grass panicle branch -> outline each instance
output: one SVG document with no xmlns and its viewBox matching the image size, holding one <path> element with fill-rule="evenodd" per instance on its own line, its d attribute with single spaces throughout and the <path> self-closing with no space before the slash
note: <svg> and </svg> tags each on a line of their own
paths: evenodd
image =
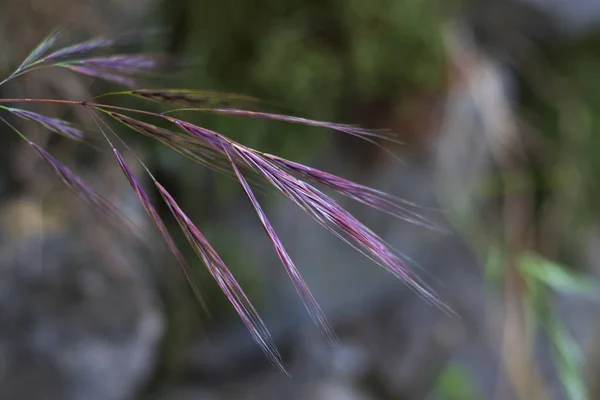
<svg viewBox="0 0 600 400">
<path fill-rule="evenodd" d="M 319 184 L 370 207 L 418 225 L 436 229 L 435 225 L 417 212 L 418 206 L 377 190 L 320 170 L 248 147 L 221 134 L 172 116 L 173 109 L 160 113 L 99 102 L 102 97 L 120 95 L 134 97 L 167 105 L 188 106 L 189 110 L 241 117 L 285 122 L 332 129 L 377 144 L 376 139 L 393 140 L 392 136 L 384 132 L 368 130 L 348 125 L 313 120 L 240 108 L 261 105 L 260 101 L 252 97 L 204 91 L 173 89 L 140 89 L 136 87 L 138 76 L 158 71 L 166 65 L 161 55 L 127 54 L 93 55 L 94 51 L 107 49 L 131 39 L 131 35 L 95 39 L 53 50 L 63 31 L 58 29 L 33 50 L 25 60 L 1 85 L 23 74 L 47 67 L 66 68 L 74 72 L 113 82 L 134 89 L 102 94 L 89 101 L 78 101 L 63 99 L 0 98 L 0 103 L 44 103 L 87 108 L 97 122 L 103 138 L 113 152 L 122 171 L 139 200 L 178 262 L 198 299 L 202 301 L 196 275 L 183 256 L 143 187 L 109 137 L 103 126 L 131 151 L 127 145 L 110 126 L 109 121 L 115 121 L 202 165 L 237 179 L 249 200 L 279 258 L 312 318 L 327 338 L 335 343 L 335 336 L 316 300 L 287 252 L 257 199 L 245 174 L 250 173 L 286 196 L 330 232 L 400 279 L 425 300 L 448 312 L 452 312 L 409 266 L 404 257 L 330 197 L 308 182 Z M 284 371 L 280 355 L 263 321 L 235 278 L 206 238 L 139 158 L 133 154 L 144 168 L 190 244 L 235 309 L 255 340 L 274 364 Z M 104 213 L 122 221 L 122 215 L 116 208 L 42 148 L 29 140 L 21 131 L 15 129 L 79 197 Z M 82 130 L 66 120 L 50 117 L 20 108 L 0 106 L 4 110 L 23 119 L 36 122 L 49 130 L 73 140 L 81 140 L 84 136 Z M 154 118 L 174 128 L 166 128 L 141 120 L 141 116 Z"/>
</svg>

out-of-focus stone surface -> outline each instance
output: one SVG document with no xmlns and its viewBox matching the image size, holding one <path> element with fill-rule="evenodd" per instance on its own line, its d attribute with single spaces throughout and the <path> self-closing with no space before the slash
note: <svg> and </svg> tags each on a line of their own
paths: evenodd
<svg viewBox="0 0 600 400">
<path fill-rule="evenodd" d="M 144 383 L 154 367 L 157 348 L 163 329 L 162 310 L 151 283 L 144 271 L 144 259 L 131 254 L 122 254 L 129 249 L 125 238 L 108 239 L 71 229 L 45 214 L 39 203 L 19 199 L 5 205 L 0 213 L 2 225 L 0 256 L 0 367 L 0 399 L 21 400 L 130 400 Z M 91 232 L 103 229 L 92 225 Z"/>
<path fill-rule="evenodd" d="M 521 2 L 545 11 L 553 16 L 565 30 L 571 34 L 581 34 L 587 31 L 597 29 L 597 25 L 600 20 L 600 2 L 593 0 L 571 0 L 567 2 L 560 0 L 520 0 Z"/>
<path fill-rule="evenodd" d="M 162 305 L 157 293 L 153 274 L 159 252 L 110 225 L 107 216 L 91 217 L 91 210 L 76 199 L 36 154 L 9 129 L 1 128 L 0 153 L 0 400 L 131 400 L 147 382 L 154 369 L 164 328 Z M 137 24 L 147 18 L 154 1 L 86 1 L 60 0 L 53 2 L 35 0 L 9 1 L 4 2 L 1 17 L 0 41 L 4 50 L 0 58 L 0 67 L 3 77 L 7 76 L 40 41 L 59 26 L 68 25 L 62 45 L 81 38 L 69 35 L 103 35 L 124 29 L 135 30 Z M 50 69 L 40 74 L 28 74 L 0 88 L 3 97 L 90 98 L 89 83 L 72 74 Z M 106 168 L 102 163 L 107 157 L 86 158 L 87 167 L 96 166 L 96 173 L 86 177 L 95 184 L 105 185 L 103 194 L 119 203 L 127 217 L 139 224 L 144 212 L 126 184 L 115 178 L 123 176 L 118 168 Z M 82 150 L 69 152 L 68 144 L 59 141 L 49 152 L 59 152 L 72 170 L 79 173 Z M 25 128 L 17 123 L 32 140 L 42 146 L 47 145 L 48 135 L 34 124 L 27 124 Z M 49 106 L 35 110 L 59 118 L 72 110 Z M 76 119 L 81 116 L 75 108 Z"/>
</svg>

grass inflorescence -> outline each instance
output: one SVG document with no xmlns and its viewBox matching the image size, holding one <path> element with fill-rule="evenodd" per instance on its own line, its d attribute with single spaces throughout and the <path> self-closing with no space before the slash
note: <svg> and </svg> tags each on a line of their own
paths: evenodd
<svg viewBox="0 0 600 400">
<path fill-rule="evenodd" d="M 264 119 L 327 128 L 355 136 L 374 143 L 375 139 L 393 139 L 388 134 L 352 126 L 245 109 L 246 104 L 259 105 L 261 101 L 247 96 L 181 89 L 147 89 L 137 87 L 138 78 L 161 72 L 167 58 L 160 55 L 140 54 L 100 54 L 131 39 L 130 35 L 94 39 L 54 50 L 63 30 L 57 30 L 40 43 L 14 72 L 0 83 L 4 84 L 25 74 L 43 68 L 60 68 L 126 86 L 126 90 L 101 94 L 88 101 L 32 98 L 0 98 L 0 108 L 13 115 L 38 124 L 69 139 L 80 141 L 91 135 L 96 135 L 111 149 L 124 174 L 150 218 L 156 226 L 187 277 L 197 297 L 202 300 L 192 269 L 181 253 L 142 185 L 114 143 L 125 144 L 107 121 L 113 121 L 154 140 L 201 165 L 230 175 L 238 180 L 284 267 L 311 316 L 327 338 L 335 342 L 335 337 L 327 320 L 259 203 L 246 176 L 250 174 L 271 185 L 291 200 L 326 229 L 399 278 L 427 301 L 447 311 L 451 311 L 407 264 L 399 253 L 314 184 L 322 185 L 358 202 L 407 221 L 432 228 L 437 227 L 418 213 L 415 205 L 380 191 L 311 167 L 248 147 L 221 134 L 172 116 L 168 111 L 160 113 L 138 108 L 127 108 L 101 102 L 100 98 L 120 96 L 136 98 L 169 106 L 186 106 L 188 110 L 240 117 Z M 265 325 L 231 272 L 203 234 L 141 160 L 134 154 L 174 217 L 189 243 L 234 307 L 253 337 L 273 363 L 283 370 L 281 359 Z M 44 159 L 75 194 L 105 214 L 114 216 L 116 220 L 122 219 L 119 210 L 60 162 L 6 120 L 2 119 Z M 98 132 L 87 132 L 68 121 L 43 115 L 15 106 L 30 103 L 46 103 L 83 108 L 89 111 L 97 124 Z M 140 120 L 141 116 L 153 118 L 168 128 Z"/>
</svg>

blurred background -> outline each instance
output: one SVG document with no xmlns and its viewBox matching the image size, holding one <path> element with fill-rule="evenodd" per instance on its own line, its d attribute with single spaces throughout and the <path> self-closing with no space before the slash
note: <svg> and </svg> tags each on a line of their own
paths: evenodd
<svg viewBox="0 0 600 400">
<path fill-rule="evenodd" d="M 340 198 L 340 203 L 412 260 L 424 278 L 459 315 L 449 315 L 429 305 L 393 277 L 324 230 L 287 199 L 270 192 L 259 200 L 339 336 L 339 346 L 332 347 L 324 340 L 306 312 L 239 184 L 134 134 L 122 133 L 214 245 L 258 308 L 277 343 L 291 378 L 272 367 L 207 273 L 199 272 L 210 313 L 202 309 L 110 154 L 73 144 L 27 124 L 27 133 L 114 202 L 147 233 L 144 242 L 115 230 L 74 197 L 18 137 L 2 126 L 0 151 L 0 400 L 182 400 L 277 399 L 334 400 L 600 399 L 600 224 L 600 3 L 594 0 L 286 0 L 223 1 L 185 0 L 0 0 L 0 69 L 7 77 L 47 33 L 68 20 L 72 41 L 115 32 L 160 29 L 135 49 L 170 52 L 188 67 L 164 78 L 165 87 L 224 91 L 262 98 L 281 113 L 392 131 L 402 145 L 382 142 L 400 161 L 379 147 L 321 128 L 191 113 L 188 120 L 227 135 L 251 147 L 314 166 L 415 202 L 448 232 L 434 231 L 397 220 Z M 0 88 L 0 95 L 84 99 L 115 88 L 61 71 L 45 71 L 28 75 Z M 46 106 L 32 109 L 59 117 L 80 119 L 77 110 Z M 193 267 L 201 272 L 204 266 L 176 235 Z M 158 209 L 172 228 L 167 209 Z"/>
</svg>

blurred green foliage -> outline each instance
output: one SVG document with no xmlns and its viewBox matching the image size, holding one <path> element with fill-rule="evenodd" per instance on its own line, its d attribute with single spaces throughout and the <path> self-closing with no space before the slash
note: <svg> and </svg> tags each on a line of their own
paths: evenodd
<svg viewBox="0 0 600 400">
<path fill-rule="evenodd" d="M 600 172 L 600 121 L 600 83 L 597 78 L 600 67 L 600 32 L 592 32 L 579 39 L 557 43 L 537 55 L 534 62 L 519 71 L 519 105 L 523 118 L 536 129 L 529 133 L 538 145 L 538 169 L 531 172 L 537 186 L 538 200 L 540 205 L 552 204 L 552 213 L 557 216 L 563 233 L 558 240 L 561 254 L 577 262 L 580 258 L 581 247 L 600 213 L 600 186 L 597 177 Z"/>
<path fill-rule="evenodd" d="M 600 283 L 592 277 L 578 273 L 541 256 L 534 253 L 524 253 L 519 255 L 517 265 L 518 271 L 526 286 L 525 294 L 523 300 L 523 309 L 528 342 L 533 345 L 542 333 L 546 336 L 550 344 L 555 369 L 567 399 L 582 400 L 588 398 L 587 389 L 583 374 L 584 358 L 579 344 L 570 333 L 556 310 L 555 303 L 555 296 L 564 296 L 577 297 L 597 303 L 600 301 Z M 503 279 L 508 255 L 497 247 L 492 246 L 489 251 L 485 266 L 485 273 L 490 284 Z"/>
<path fill-rule="evenodd" d="M 528 343 L 535 344 L 543 337 L 547 340 L 554 359 L 554 372 L 562 387 L 565 398 L 577 400 L 589 398 L 584 375 L 584 353 L 557 310 L 557 298 L 578 298 L 598 304 L 600 293 L 599 283 L 591 276 L 581 271 L 597 260 L 590 259 L 589 238 L 597 232 L 600 198 L 600 185 L 597 177 L 600 173 L 600 113 L 600 87 L 597 77 L 600 66 L 600 32 L 591 32 L 582 38 L 555 42 L 544 47 L 531 47 L 532 52 L 526 62 L 510 64 L 511 71 L 517 78 L 514 88 L 517 95 L 515 109 L 518 114 L 521 137 L 527 148 L 522 161 L 525 167 L 516 171 L 502 171 L 496 176 L 485 176 L 478 194 L 481 198 L 488 199 L 532 192 L 533 226 L 528 226 L 536 236 L 532 246 L 546 254 L 529 253 L 503 247 L 501 234 L 484 235 L 492 229 L 481 220 L 470 220 L 463 224 L 474 249 L 482 255 L 489 291 L 493 293 L 493 286 L 505 279 L 510 258 L 517 260 L 517 272 L 527 287 L 523 292 L 523 303 Z M 564 266 L 553 260 L 560 260 L 569 266 Z"/>
<path fill-rule="evenodd" d="M 434 391 L 442 400 L 477 400 L 482 399 L 474 385 L 474 383 L 468 371 L 459 363 L 449 363 L 444 369 L 436 381 Z"/>
<path fill-rule="evenodd" d="M 440 88 L 444 74 L 444 55 L 441 28 L 446 2 L 427 0 L 403 1 L 384 0 L 364 1 L 360 0 L 340 1 L 292 0 L 288 1 L 262 0 L 250 2 L 177 0 L 167 3 L 179 27 L 173 40 L 174 47 L 199 62 L 190 78 L 190 86 L 202 88 L 247 94 L 267 100 L 289 112 L 305 117 L 354 123 L 358 122 L 352 112 L 356 105 L 376 101 L 394 104 L 418 90 Z M 263 122 L 234 121 L 223 117 L 203 118 L 203 122 L 243 140 L 245 144 L 282 152 L 285 157 L 302 158 L 324 144 L 331 134 L 310 128 Z"/>
<path fill-rule="evenodd" d="M 535 339 L 537 331 L 541 328 L 549 339 L 557 373 L 567 398 L 573 400 L 583 400 L 588 398 L 587 389 L 582 370 L 584 360 L 579 343 L 575 340 L 561 320 L 554 306 L 552 294 L 578 296 L 598 302 L 600 292 L 598 283 L 592 277 L 582 276 L 536 254 L 524 254 L 520 257 L 518 266 L 527 286 L 527 295 L 524 305 L 528 331 L 531 339 Z"/>
</svg>

